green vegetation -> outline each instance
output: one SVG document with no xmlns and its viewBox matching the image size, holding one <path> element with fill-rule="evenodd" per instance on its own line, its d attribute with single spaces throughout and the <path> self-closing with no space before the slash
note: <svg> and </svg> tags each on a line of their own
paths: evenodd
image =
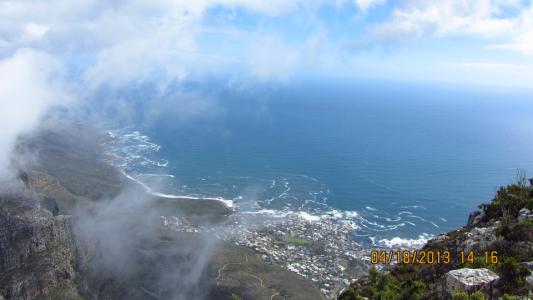
<svg viewBox="0 0 533 300">
<path fill-rule="evenodd" d="M 396 295 L 398 295 L 401 289 L 398 281 L 392 276 L 390 274 L 377 272 L 375 269 L 372 269 L 369 278 L 372 283 L 369 287 L 370 295 L 372 298 L 391 299 L 395 299 Z"/>
<path fill-rule="evenodd" d="M 230 295 L 230 300 L 241 300 L 241 298 L 237 295 L 233 293 Z"/>
<path fill-rule="evenodd" d="M 519 170 L 517 175 L 518 179 L 518 182 L 504 187 L 500 187 L 494 199 L 489 203 L 480 205 L 489 219 L 515 219 L 517 216 L 520 209 L 524 208 L 533 209 L 533 189 L 528 184 L 524 173 Z"/>
<path fill-rule="evenodd" d="M 414 300 L 423 298 L 427 288 L 426 284 L 424 282 L 417 280 L 408 280 L 404 282 L 399 281 L 393 274 L 378 271 L 373 268 L 370 270 L 368 279 L 369 284 L 359 289 L 352 287 L 348 288 L 339 298 L 341 300 L 353 300 L 367 298 L 372 299 L 391 300 L 412 299 Z"/>
<path fill-rule="evenodd" d="M 484 300 L 486 299 L 484 295 L 481 292 L 477 291 L 470 295 L 467 292 L 463 291 L 459 291 L 461 292 L 457 292 L 452 295 L 452 300 Z"/>
<path fill-rule="evenodd" d="M 349 267 L 349 263 L 348 261 L 343 259 L 342 261 L 341 259 L 339 263 L 342 267 L 347 268 Z"/>
<path fill-rule="evenodd" d="M 523 295 L 527 294 L 527 283 L 524 279 L 531 273 L 526 267 L 518 262 L 533 259 L 530 253 L 525 252 L 517 246 L 516 242 L 533 241 L 533 220 L 528 219 L 518 221 L 518 212 L 523 208 L 533 209 L 533 179 L 529 180 L 530 184 L 527 184 L 526 178 L 523 172 L 518 171 L 518 182 L 505 187 L 500 188 L 492 202 L 488 204 L 484 204 L 480 206 L 490 218 L 501 221 L 496 230 L 496 234 L 504 238 L 506 242 L 505 247 L 502 247 L 501 251 L 504 256 L 500 263 L 493 268 L 500 275 L 503 289 L 504 292 L 508 292 L 517 295 Z"/>
<path fill-rule="evenodd" d="M 502 236 L 506 239 L 510 241 L 533 241 L 533 237 L 530 232 L 533 232 L 533 220 L 527 220 L 516 222 L 511 218 L 506 216 L 502 218 L 501 222 L 497 228 L 496 235 Z"/>
<path fill-rule="evenodd" d="M 497 266 L 496 268 L 501 277 L 500 277 L 502 284 L 504 292 L 508 292 L 517 295 L 523 295 L 528 293 L 527 284 L 525 279 L 530 273 L 529 269 L 523 265 L 518 262 L 514 257 L 505 257 Z"/>
</svg>

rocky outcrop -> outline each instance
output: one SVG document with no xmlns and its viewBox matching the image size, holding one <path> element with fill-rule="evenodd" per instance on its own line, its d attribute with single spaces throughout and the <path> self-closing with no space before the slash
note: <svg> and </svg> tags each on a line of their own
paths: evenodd
<svg viewBox="0 0 533 300">
<path fill-rule="evenodd" d="M 454 259 L 449 266 L 454 268 L 456 263 L 460 262 L 460 253 L 467 253 L 471 251 L 478 253 L 482 253 L 485 251 L 491 251 L 498 248 L 502 238 L 497 235 L 498 222 L 489 222 L 483 227 L 467 227 L 446 234 L 442 234 L 431 240 L 424 246 L 424 249 L 433 249 L 438 248 L 445 249 L 451 253 Z"/>
<path fill-rule="evenodd" d="M 533 213 L 527 208 L 523 208 L 519 211 L 517 219 L 519 223 L 520 222 L 523 222 L 531 220 L 533 220 Z"/>
<path fill-rule="evenodd" d="M 0 196 L 0 296 L 6 299 L 32 299 L 37 297 L 71 299 L 79 298 L 74 282 L 76 278 L 76 259 L 79 254 L 72 236 L 70 218 L 63 215 L 55 216 L 45 209 L 41 209 L 37 199 L 31 197 L 31 193 L 26 192 L 21 194 Z"/>
<path fill-rule="evenodd" d="M 485 213 L 481 211 L 478 210 L 471 213 L 470 213 L 466 227 L 473 227 L 478 226 L 484 222 L 485 222 L 487 218 Z"/>
<path fill-rule="evenodd" d="M 463 268 L 450 271 L 444 275 L 442 280 L 445 293 L 451 295 L 455 292 L 466 291 L 464 292 L 472 293 L 476 291 L 492 291 L 494 283 L 499 279 L 499 276 L 490 270 L 484 268 L 478 269 Z"/>
<path fill-rule="evenodd" d="M 496 230 L 496 226 L 491 226 L 489 227 L 476 227 L 471 230 L 465 234 L 465 240 L 461 244 L 463 253 L 467 253 L 471 251 L 488 251 L 493 248 L 492 245 L 497 241 Z"/>
</svg>

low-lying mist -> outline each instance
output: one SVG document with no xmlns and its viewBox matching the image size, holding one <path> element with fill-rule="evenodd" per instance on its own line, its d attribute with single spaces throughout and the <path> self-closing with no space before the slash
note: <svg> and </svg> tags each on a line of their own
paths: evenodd
<svg viewBox="0 0 533 300">
<path fill-rule="evenodd" d="M 108 297 L 126 299 L 203 299 L 209 291 L 210 281 L 206 279 L 208 262 L 217 244 L 215 236 L 204 234 L 177 233 L 162 227 L 160 216 L 169 214 L 156 206 L 155 198 L 147 194 L 136 186 L 128 186 L 116 197 L 112 199 L 102 200 L 88 208 L 79 209 L 75 218 L 74 231 L 78 239 L 87 245 L 89 257 L 85 270 L 90 282 L 89 287 L 92 293 L 99 298 Z"/>
</svg>

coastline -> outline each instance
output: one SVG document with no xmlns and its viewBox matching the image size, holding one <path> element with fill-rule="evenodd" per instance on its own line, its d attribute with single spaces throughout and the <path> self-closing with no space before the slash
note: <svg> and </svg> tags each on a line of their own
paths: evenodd
<svg viewBox="0 0 533 300">
<path fill-rule="evenodd" d="M 136 130 L 130 128 L 105 130 L 111 143 L 103 143 L 106 153 L 110 158 L 109 164 L 120 171 L 123 176 L 139 185 L 148 193 L 153 196 L 168 199 L 196 200 L 215 201 L 222 204 L 234 214 L 245 215 L 257 215 L 263 218 L 269 218 L 273 221 L 297 215 L 304 220 L 318 222 L 329 219 L 336 219 L 351 222 L 354 232 L 353 238 L 373 248 L 387 248 L 396 247 L 417 248 L 421 247 L 434 236 L 440 233 L 430 234 L 423 232 L 415 236 L 407 236 L 395 235 L 385 236 L 381 233 L 395 230 L 400 227 L 415 225 L 401 214 L 408 214 L 407 217 L 415 217 L 425 222 L 424 218 L 416 216 L 416 212 L 400 211 L 397 216 L 383 217 L 373 220 L 368 218 L 379 213 L 377 209 L 367 206 L 363 208 L 363 213 L 353 210 L 343 211 L 330 207 L 321 212 L 298 211 L 290 208 L 278 209 L 266 207 L 259 207 L 251 209 L 245 209 L 239 206 L 239 202 L 234 200 L 242 199 L 241 194 L 232 199 L 221 197 L 207 197 L 196 195 L 184 195 L 161 192 L 156 191 L 143 181 L 142 176 L 162 176 L 175 179 L 176 174 L 169 174 L 160 168 L 168 166 L 168 160 L 152 155 L 160 150 L 161 146 L 151 141 L 149 137 Z M 137 179 L 126 171 L 130 166 L 134 166 L 133 171 L 138 163 L 141 167 L 147 165 L 156 167 L 139 174 Z M 397 222 L 388 224 L 391 220 Z M 273 186 L 277 185 L 274 180 Z"/>
<path fill-rule="evenodd" d="M 152 196 L 153 202 L 149 204 L 159 215 L 164 227 L 174 232 L 188 234 L 195 233 L 215 234 L 221 242 L 240 249 L 245 248 L 258 255 L 260 264 L 276 264 L 284 270 L 315 284 L 327 298 L 333 298 L 341 290 L 350 284 L 351 279 L 358 277 L 368 270 L 369 264 L 367 257 L 372 246 L 359 244 L 352 238 L 356 223 L 343 217 L 359 218 L 358 212 L 353 211 L 345 212 L 336 210 L 317 216 L 303 212 L 293 211 L 282 212 L 273 210 L 242 211 L 239 206 L 218 197 L 200 197 L 171 195 L 155 192 L 146 184 L 123 171 L 107 159 L 102 130 L 87 128 L 84 137 L 91 141 L 80 145 L 75 130 L 64 129 L 60 135 L 45 133 L 44 148 L 53 147 L 61 142 L 64 146 L 72 145 L 74 151 L 85 160 L 78 162 L 76 157 L 68 157 L 65 153 L 72 150 L 67 147 L 60 147 L 51 152 L 45 150 L 43 158 L 52 174 L 71 191 L 89 191 L 96 195 L 92 200 L 112 199 L 121 193 L 125 185 L 131 185 L 137 191 Z M 116 182 L 109 191 L 105 191 L 110 182 Z M 85 189 L 78 186 L 95 181 Z M 62 165 L 56 164 L 60 157 Z"/>
<path fill-rule="evenodd" d="M 119 170 L 122 175 L 131 181 L 141 186 L 147 193 L 156 197 L 171 199 L 175 199 L 198 200 L 202 200 L 215 201 L 219 202 L 224 205 L 227 209 L 234 210 L 234 204 L 232 200 L 226 199 L 219 197 L 205 197 L 183 196 L 167 194 L 156 192 L 146 184 L 121 170 Z"/>
</svg>

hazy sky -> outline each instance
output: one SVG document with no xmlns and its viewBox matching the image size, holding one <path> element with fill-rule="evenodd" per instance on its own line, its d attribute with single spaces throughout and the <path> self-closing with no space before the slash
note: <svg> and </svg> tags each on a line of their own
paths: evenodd
<svg viewBox="0 0 533 300">
<path fill-rule="evenodd" d="M 51 107 L 94 97 L 104 88 L 106 93 L 127 90 L 145 82 L 156 83 L 162 92 L 184 79 L 225 78 L 232 84 L 249 81 L 277 81 L 286 82 L 306 76 L 373 78 L 414 82 L 435 82 L 485 88 L 533 88 L 533 1 L 509 0 L 336 0 L 153 0 L 149 1 L 95 0 L 0 1 L 0 176 L 10 163 L 9 156 L 18 135 L 33 127 Z M 127 102 L 112 102 L 108 105 L 129 107 Z M 192 107 L 196 110 L 200 102 L 196 101 Z"/>
<path fill-rule="evenodd" d="M 289 80 L 298 76 L 311 74 L 396 79 L 417 81 L 424 80 L 464 84 L 532 87 L 533 83 L 533 8 L 531 1 L 509 0 L 348 0 L 344 1 L 308 0 L 199 0 L 195 1 L 171 0 L 137 1 L 52 0 L 48 1 L 0 1 L 0 58 L 8 59 L 22 48 L 32 48 L 58 61 L 66 70 L 66 78 L 88 88 L 104 85 L 114 87 L 154 78 L 162 82 L 194 76 L 212 75 Z"/>
</svg>

